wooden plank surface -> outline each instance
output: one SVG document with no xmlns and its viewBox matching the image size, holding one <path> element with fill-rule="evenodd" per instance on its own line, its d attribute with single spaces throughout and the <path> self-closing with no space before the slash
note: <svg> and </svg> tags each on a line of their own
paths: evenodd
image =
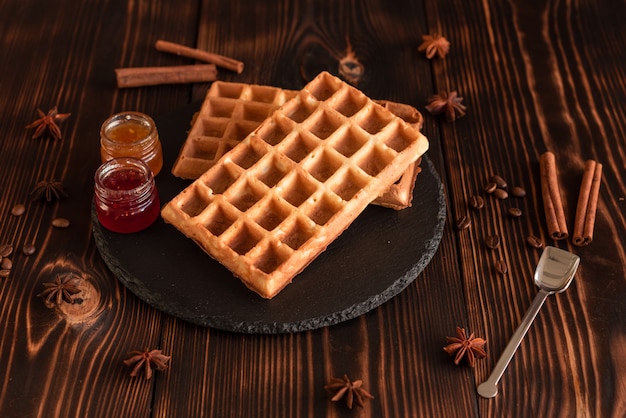
<svg viewBox="0 0 626 418">
<path fill-rule="evenodd" d="M 153 115 L 188 102 L 191 90 L 189 86 L 139 90 L 116 90 L 113 69 L 121 66 L 174 65 L 184 60 L 156 52 L 152 46 L 156 38 L 177 36 L 183 42 L 194 42 L 196 27 L 179 25 L 197 13 L 197 4 L 92 1 L 85 3 L 58 0 L 47 4 L 8 1 L 0 4 L 3 63 L 0 68 L 2 122 L 0 148 L 0 241 L 15 245 L 11 275 L 0 282 L 0 322 L 2 326 L 0 362 L 0 417 L 89 416 L 149 416 L 152 410 L 154 381 L 146 382 L 126 378 L 128 372 L 121 362 L 127 351 L 160 345 L 164 317 L 124 289 L 102 262 L 91 236 L 90 209 L 93 192 L 93 174 L 99 163 L 99 131 L 101 123 L 112 113 L 124 110 L 139 110 Z M 37 295 L 43 290 L 43 283 L 69 272 L 79 274 L 93 291 L 88 301 L 68 309 L 47 308 Z M 72 116 L 61 125 L 63 140 L 31 139 L 32 131 L 23 128 L 37 117 L 38 107 L 45 112 L 55 105 Z M 53 204 L 30 202 L 29 193 L 36 182 L 53 178 L 62 181 L 70 197 Z M 69 218 L 71 225 L 67 230 L 53 229 L 49 223 L 57 216 Z M 9 215 L 15 203 L 26 203 L 26 214 L 18 218 Z M 38 252 L 28 258 L 19 250 L 24 243 L 35 243 Z"/>
<path fill-rule="evenodd" d="M 495 400 L 478 400 L 481 416 L 515 416 L 523 404 L 526 416 L 621 416 L 624 412 L 624 401 L 619 394 L 625 388 L 617 371 L 622 369 L 625 357 L 614 349 L 622 341 L 626 325 L 619 311 L 624 295 L 624 197 L 623 178 L 624 121 L 615 117 L 625 96 L 615 101 L 614 92 L 623 91 L 624 75 L 615 58 L 598 52 L 615 48 L 615 40 L 589 31 L 591 27 L 613 27 L 610 22 L 625 9 L 616 2 L 589 3 L 489 2 L 477 8 L 467 3 L 435 2 L 429 13 L 456 46 L 435 78 L 436 89 L 458 89 L 469 107 L 468 116 L 452 126 L 442 125 L 442 137 L 454 217 L 466 210 L 468 197 L 480 191 L 490 175 L 499 173 L 511 183 L 525 186 L 529 195 L 521 202 L 491 200 L 481 213 L 472 213 L 475 228 L 457 236 L 462 253 L 462 274 L 471 327 L 487 338 L 492 355 L 477 368 L 476 383 L 486 378 L 536 292 L 531 280 L 539 253 L 523 243 L 528 233 L 540 236 L 546 243 L 555 244 L 547 236 L 539 183 L 538 155 L 549 150 L 556 154 L 567 219 L 571 234 L 584 161 L 591 158 L 606 164 L 595 240 L 589 247 L 577 248 L 563 241 L 556 244 L 580 255 L 583 263 L 572 287 L 566 293 L 549 299 L 508 369 Z M 504 239 L 496 254 L 484 248 L 485 236 L 496 233 Z M 496 258 L 506 260 L 510 273 L 502 278 L 493 272 Z M 521 219 L 508 219 L 504 210 L 515 203 L 526 213 Z"/>
<path fill-rule="evenodd" d="M 0 210 L 0 244 L 13 243 L 11 276 L 0 280 L 0 416 L 7 417 L 210 417 L 243 416 L 266 417 L 469 417 L 620 417 L 626 415 L 626 326 L 623 313 L 626 308 L 625 200 L 626 101 L 624 3 L 619 1 L 581 2 L 420 0 L 415 2 L 353 1 L 129 1 L 51 2 L 44 7 L 30 0 L 0 2 Z M 324 329 L 285 335 L 245 335 L 198 327 L 158 312 L 128 292 L 104 266 L 92 239 L 90 217 L 93 177 L 99 162 L 99 127 L 109 114 L 124 110 L 139 110 L 158 117 L 203 97 L 208 84 L 116 89 L 114 68 L 190 64 L 191 60 L 155 51 L 154 41 L 165 39 L 243 60 L 245 69 L 241 76 L 221 69 L 221 80 L 268 84 L 297 90 L 322 69 L 338 74 L 340 61 L 352 52 L 365 71 L 356 85 L 369 96 L 412 104 L 425 114 L 424 132 L 432 144 L 428 154 L 444 181 L 449 217 L 439 250 L 426 270 L 402 294 L 362 317 Z M 538 158 L 546 150 L 556 155 L 568 223 L 572 226 L 584 160 L 595 159 L 605 165 L 594 242 L 580 249 L 563 240 L 555 244 L 581 255 L 582 263 L 573 285 L 566 293 L 549 298 L 502 379 L 497 399 L 480 399 L 474 388 L 488 375 L 537 291 L 531 279 L 541 252 L 526 245 L 526 235 L 535 234 L 549 244 L 541 199 Z M 487 339 L 488 357 L 473 368 L 455 365 L 442 348 L 458 324 Z M 171 368 L 148 381 L 131 377 L 122 362 L 128 350 L 158 347 L 172 357 Z M 359 379 L 374 396 L 361 411 L 331 402 L 323 387 L 332 376 Z M 82 304 L 48 307 L 38 295 L 56 275 L 70 272 L 83 278 Z M 500 201 L 486 195 L 485 209 L 469 210 L 468 197 L 479 194 L 492 173 L 526 189 L 526 198 Z M 452 123 L 429 114 L 424 107 L 431 95 L 443 91 L 458 90 L 468 108 L 466 116 Z M 33 139 L 25 126 L 54 105 L 72 116 L 61 125 L 63 140 Z M 63 181 L 70 197 L 48 204 L 30 201 L 29 194 L 36 182 L 53 178 Z M 423 34 L 440 32 L 452 42 L 447 59 L 428 60 L 417 49 Z M 453 226 L 457 217 L 467 212 L 472 218 L 471 228 L 460 232 Z M 62 231 L 49 226 L 54 217 L 70 218 L 71 227 Z M 496 233 L 503 241 L 497 250 L 486 249 L 484 239 Z M 26 203 L 26 213 L 19 218 L 9 213 L 16 203 Z M 509 273 L 500 276 L 493 267 L 498 259 L 506 261 Z M 505 214 L 510 206 L 522 208 L 523 216 L 514 220 Z M 22 244 L 35 244 L 35 255 L 21 254 Z"/>
</svg>

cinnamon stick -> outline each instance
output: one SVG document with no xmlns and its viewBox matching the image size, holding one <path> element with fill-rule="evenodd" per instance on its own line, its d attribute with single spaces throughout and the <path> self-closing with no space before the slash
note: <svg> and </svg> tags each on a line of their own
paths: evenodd
<svg viewBox="0 0 626 418">
<path fill-rule="evenodd" d="M 204 64 L 200 65 L 193 65 L 153 67 L 120 68 L 115 70 L 118 88 L 122 88 L 146 86 L 166 84 L 179 84 L 214 81 L 217 77 L 217 70 L 215 64 Z"/>
<path fill-rule="evenodd" d="M 585 164 L 578 198 L 573 235 L 573 244 L 579 246 L 585 246 L 592 242 L 595 223 L 596 212 L 602 175 L 602 165 L 593 160 L 588 160 Z"/>
<path fill-rule="evenodd" d="M 218 66 L 229 70 L 234 71 L 238 74 L 242 74 L 244 67 L 244 63 L 229 57 L 213 53 L 198 49 L 192 48 L 172 42 L 161 40 L 157 40 L 155 46 L 158 51 L 174 54 L 214 64 Z"/>
<path fill-rule="evenodd" d="M 555 157 L 552 152 L 546 152 L 540 156 L 540 172 L 542 195 L 547 226 L 550 237 L 557 241 L 568 237 L 568 233 L 558 180 Z"/>
</svg>

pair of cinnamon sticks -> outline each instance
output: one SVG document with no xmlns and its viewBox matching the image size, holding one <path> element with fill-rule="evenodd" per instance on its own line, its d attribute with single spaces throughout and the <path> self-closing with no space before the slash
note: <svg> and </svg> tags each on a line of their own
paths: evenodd
<svg viewBox="0 0 626 418">
<path fill-rule="evenodd" d="M 233 71 L 239 74 L 243 71 L 244 63 L 240 61 L 221 55 L 162 40 L 157 40 L 155 46 L 158 51 L 170 53 L 205 62 L 208 64 L 198 64 L 175 66 L 151 67 L 119 68 L 115 70 L 118 88 L 122 88 L 169 84 L 193 83 L 198 82 L 209 82 L 217 79 L 217 66 Z"/>
<path fill-rule="evenodd" d="M 585 162 L 574 222 L 574 229 L 572 239 L 572 243 L 577 246 L 585 246 L 592 242 L 602 174 L 602 165 L 593 160 L 589 160 Z M 547 226 L 550 237 L 556 240 L 564 239 L 569 236 L 559 186 L 555 155 L 551 152 L 546 152 L 540 156 L 540 167 L 541 187 Z"/>
</svg>

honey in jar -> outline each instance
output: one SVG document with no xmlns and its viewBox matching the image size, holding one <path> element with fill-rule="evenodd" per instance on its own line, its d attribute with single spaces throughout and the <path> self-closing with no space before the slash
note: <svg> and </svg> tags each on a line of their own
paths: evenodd
<svg viewBox="0 0 626 418">
<path fill-rule="evenodd" d="M 139 112 L 123 112 L 114 115 L 107 119 L 103 124 L 101 128 L 101 158 L 103 163 L 114 158 L 123 157 L 133 157 L 143 160 L 150 168 L 155 177 L 160 171 L 163 164 L 162 148 L 156 126 L 151 117 Z"/>
</svg>

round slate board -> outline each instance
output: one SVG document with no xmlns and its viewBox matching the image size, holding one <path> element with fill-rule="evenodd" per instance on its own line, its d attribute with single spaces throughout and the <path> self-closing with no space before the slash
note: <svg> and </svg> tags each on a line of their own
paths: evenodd
<svg viewBox="0 0 626 418">
<path fill-rule="evenodd" d="M 370 205 L 351 226 L 281 292 L 271 300 L 264 299 L 248 289 L 225 268 L 202 251 L 194 242 L 160 219 L 146 230 L 133 234 L 117 234 L 102 228 L 92 209 L 93 231 L 96 244 L 106 264 L 126 287 L 147 303 L 169 314 L 199 325 L 246 333 L 276 333 L 304 331 L 335 324 L 362 315 L 398 294 L 420 274 L 437 250 L 442 235 L 446 212 L 444 195 L 441 181 L 430 160 L 426 156 L 421 163 L 422 170 L 417 179 L 412 207 L 399 211 Z M 164 151 L 164 168 L 157 177 L 157 187 L 163 205 L 190 183 L 172 176 L 170 170 L 184 141 L 193 115 L 201 105 L 192 104 L 156 121 Z"/>
</svg>

